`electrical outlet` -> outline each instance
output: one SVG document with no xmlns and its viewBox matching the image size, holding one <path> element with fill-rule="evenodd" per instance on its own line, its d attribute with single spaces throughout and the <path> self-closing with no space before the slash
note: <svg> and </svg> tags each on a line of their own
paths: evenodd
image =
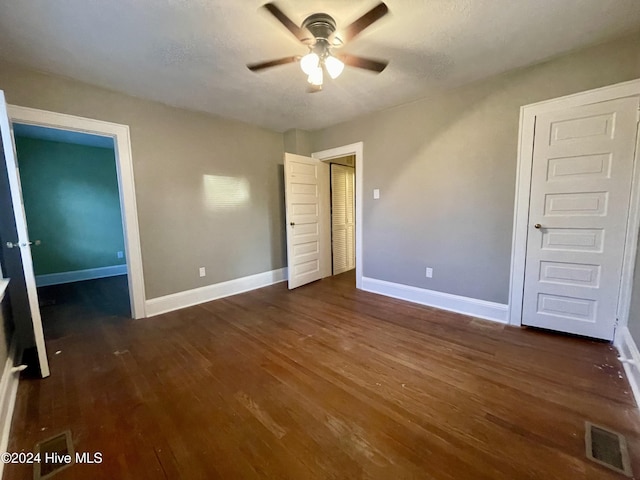
<svg viewBox="0 0 640 480">
<path fill-rule="evenodd" d="M 124 257 L 123 251 L 118 251 L 117 254 L 117 258 L 121 259 L 122 258 Z"/>
<path fill-rule="evenodd" d="M 379 199 L 380 197 L 380 190 L 376 188 L 376 189 L 373 190 L 373 198 L 375 199 Z"/>
<path fill-rule="evenodd" d="M 426 277 L 428 278 L 432 278 L 433 276 L 433 268 L 429 267 L 426 267 Z"/>
<path fill-rule="evenodd" d="M 206 276 L 206 272 L 205 267 L 200 267 L 199 270 L 199 275 L 200 277 L 204 277 Z"/>
</svg>

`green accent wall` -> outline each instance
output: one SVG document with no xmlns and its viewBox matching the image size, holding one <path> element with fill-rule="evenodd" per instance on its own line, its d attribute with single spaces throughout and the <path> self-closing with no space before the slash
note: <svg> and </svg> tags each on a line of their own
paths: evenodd
<svg viewBox="0 0 640 480">
<path fill-rule="evenodd" d="M 42 241 L 41 245 L 32 247 L 35 275 L 67 272 L 125 264 L 123 233 L 114 150 L 17 136 L 15 139 L 25 208 L 30 239 Z M 116 258 L 119 251 L 123 252 L 123 258 Z"/>
</svg>

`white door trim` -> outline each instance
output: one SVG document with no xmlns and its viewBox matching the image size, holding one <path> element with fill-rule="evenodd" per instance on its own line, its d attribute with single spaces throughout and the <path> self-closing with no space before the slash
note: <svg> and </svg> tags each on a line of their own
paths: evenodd
<svg viewBox="0 0 640 480">
<path fill-rule="evenodd" d="M 114 145 L 116 156 L 116 165 L 122 213 L 125 242 L 131 310 L 133 318 L 146 318 L 144 281 L 137 211 L 129 126 L 65 114 L 18 106 L 8 105 L 8 112 L 11 121 L 27 124 L 76 131 L 114 138 Z"/>
<path fill-rule="evenodd" d="M 356 215 L 355 219 L 356 223 L 356 240 L 355 244 L 356 266 L 356 288 L 362 289 L 363 269 L 363 142 L 358 142 L 352 144 L 312 153 L 311 157 L 324 161 L 335 158 L 351 155 L 355 155 L 355 191 Z M 331 242 L 330 235 L 326 241 Z"/>
<path fill-rule="evenodd" d="M 548 112 L 621 98 L 640 95 L 640 79 L 638 79 L 524 106 L 520 110 L 520 127 L 519 132 L 513 233 L 509 301 L 509 324 L 518 326 L 522 325 L 522 312 L 527 234 L 535 120 L 537 115 Z M 637 245 L 638 229 L 640 225 L 640 169 L 638 163 L 640 144 L 640 137 L 638 135 L 636 148 L 630 206 L 627 227 L 620 294 L 618 301 L 619 326 L 627 326 L 630 305 Z"/>
</svg>

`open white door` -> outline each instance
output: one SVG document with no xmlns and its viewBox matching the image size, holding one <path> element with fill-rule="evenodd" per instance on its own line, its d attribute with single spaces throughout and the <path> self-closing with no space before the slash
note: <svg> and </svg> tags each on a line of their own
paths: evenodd
<svg viewBox="0 0 640 480">
<path fill-rule="evenodd" d="M 46 377 L 50 374 L 38 301 L 35 278 L 31 253 L 31 244 L 28 234 L 15 150 L 4 92 L 0 91 L 0 130 L 10 190 L 10 201 L 12 205 L 12 212 L 3 209 L 0 215 L 13 215 L 15 222 L 15 232 L 3 232 L 4 251 L 5 255 L 18 254 L 21 258 L 22 272 L 27 292 L 29 312 L 31 319 L 40 370 L 42 377 Z M 11 234 L 16 234 L 18 238 L 6 238 Z M 7 270 L 6 274 L 11 278 L 12 272 Z"/>
<path fill-rule="evenodd" d="M 329 166 L 318 160 L 285 152 L 284 162 L 288 271 L 288 288 L 292 289 L 319 279 L 326 275 L 327 253 L 330 247 L 327 235 L 328 213 L 326 206 L 329 202 L 328 188 Z"/>
</svg>

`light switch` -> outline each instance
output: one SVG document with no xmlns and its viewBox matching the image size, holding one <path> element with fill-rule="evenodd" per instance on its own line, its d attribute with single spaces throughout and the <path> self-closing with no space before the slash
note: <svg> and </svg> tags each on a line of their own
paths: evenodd
<svg viewBox="0 0 640 480">
<path fill-rule="evenodd" d="M 375 199 L 379 199 L 380 197 L 380 190 L 378 189 L 374 189 L 373 192 L 373 198 Z"/>
</svg>

